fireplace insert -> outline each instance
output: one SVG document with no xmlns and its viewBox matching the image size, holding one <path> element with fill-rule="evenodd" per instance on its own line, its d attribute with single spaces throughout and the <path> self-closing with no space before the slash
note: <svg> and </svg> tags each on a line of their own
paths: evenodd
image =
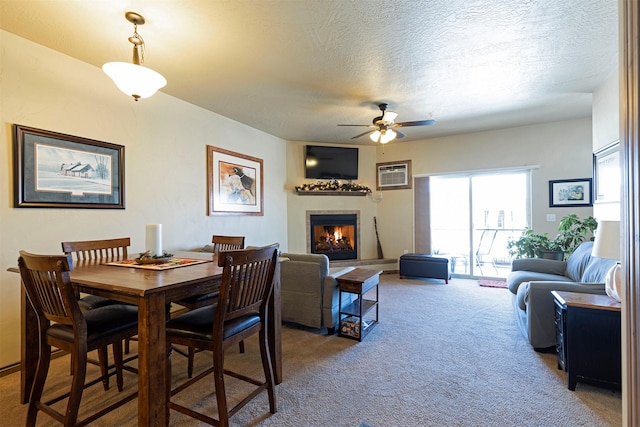
<svg viewBox="0 0 640 427">
<path fill-rule="evenodd" d="M 357 259 L 357 215 L 353 214 L 321 214 L 317 215 L 310 215 L 310 253 L 325 254 L 331 260 L 338 260 Z"/>
</svg>

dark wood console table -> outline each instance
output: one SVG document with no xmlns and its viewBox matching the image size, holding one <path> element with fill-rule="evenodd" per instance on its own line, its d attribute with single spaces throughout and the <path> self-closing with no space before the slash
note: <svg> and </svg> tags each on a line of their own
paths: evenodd
<svg viewBox="0 0 640 427">
<path fill-rule="evenodd" d="M 378 308 L 379 294 L 378 289 L 380 270 L 357 268 L 349 272 L 336 278 L 339 288 L 339 336 L 355 339 L 361 341 L 375 326 L 378 322 Z M 354 302 L 343 307 L 342 298 L 344 293 L 356 294 L 357 298 Z M 366 299 L 362 296 L 375 289 L 375 299 Z M 375 317 L 365 320 L 365 315 L 370 312 L 375 313 Z"/>
<path fill-rule="evenodd" d="M 581 382 L 603 387 L 621 389 L 621 308 L 620 303 L 605 295 L 567 292 L 563 291 L 552 291 L 556 310 L 556 329 L 558 364 L 559 369 L 563 369 L 567 372 L 568 386 L 569 390 L 575 390 L 577 382 Z"/>
</svg>

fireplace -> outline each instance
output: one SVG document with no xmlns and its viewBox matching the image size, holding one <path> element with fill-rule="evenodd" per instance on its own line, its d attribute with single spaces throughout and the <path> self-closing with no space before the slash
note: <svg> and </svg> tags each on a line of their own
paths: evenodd
<svg viewBox="0 0 640 427">
<path fill-rule="evenodd" d="M 358 229 L 359 223 L 358 213 L 349 211 L 340 211 L 336 212 L 308 213 L 307 229 L 307 236 L 309 253 L 324 254 L 331 260 L 339 260 L 358 259 L 359 231 Z"/>
</svg>

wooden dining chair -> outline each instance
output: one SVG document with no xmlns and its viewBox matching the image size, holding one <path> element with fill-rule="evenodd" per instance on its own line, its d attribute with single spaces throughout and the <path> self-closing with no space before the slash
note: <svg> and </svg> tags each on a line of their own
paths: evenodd
<svg viewBox="0 0 640 427">
<path fill-rule="evenodd" d="M 223 251 L 243 249 L 245 238 L 244 236 L 226 236 L 212 235 L 213 253 L 216 255 Z M 218 292 L 208 293 L 183 299 L 175 302 L 180 305 L 190 310 L 213 304 L 214 304 L 218 296 Z"/>
<path fill-rule="evenodd" d="M 217 256 L 221 251 L 238 250 L 244 248 L 245 236 L 230 236 L 212 235 L 213 253 Z M 219 292 L 213 292 L 186 298 L 174 302 L 190 310 L 194 310 L 198 308 L 215 304 L 218 297 Z M 188 378 L 192 378 L 194 361 L 196 349 L 189 347 L 187 354 L 179 353 L 185 355 L 188 359 L 187 370 Z M 239 342 L 239 351 L 244 354 L 244 342 Z"/>
<path fill-rule="evenodd" d="M 67 426 L 76 426 L 79 408 L 84 388 L 95 384 L 112 374 L 105 369 L 101 369 L 101 377 L 86 383 L 87 353 L 96 349 L 106 355 L 108 345 L 112 344 L 118 390 L 123 391 L 123 379 L 122 340 L 137 334 L 138 311 L 136 306 L 120 304 L 109 305 L 82 312 L 70 279 L 71 266 L 66 255 L 35 255 L 21 250 L 18 261 L 23 287 L 38 319 L 40 342 L 38 357 L 38 364 L 28 406 L 26 426 L 35 426 L 39 410 Z M 41 400 L 50 364 L 52 346 L 68 352 L 71 356 L 73 377 L 70 391 L 46 401 Z M 137 392 L 125 397 L 77 423 L 84 426 L 136 397 Z M 66 410 L 61 413 L 50 405 L 68 397 Z"/>
<path fill-rule="evenodd" d="M 217 265 L 224 267 L 217 304 L 200 308 L 175 317 L 168 322 L 166 328 L 168 342 L 213 351 L 212 367 L 172 390 L 171 397 L 213 372 L 218 413 L 218 419 L 195 411 L 170 400 L 169 408 L 211 425 L 229 426 L 229 418 L 265 389 L 268 393 L 270 413 L 276 413 L 276 403 L 273 368 L 266 331 L 268 318 L 268 301 L 273 292 L 274 276 L 278 254 L 278 243 L 267 247 L 227 252 L 221 252 Z M 224 368 L 224 353 L 226 349 L 255 334 L 259 334 L 259 344 L 264 380 L 247 376 Z M 225 374 L 254 385 L 253 390 L 232 407 L 228 406 L 225 385 Z"/>
<path fill-rule="evenodd" d="M 75 263 L 83 263 L 102 262 L 124 260 L 128 258 L 128 248 L 130 245 L 130 237 L 118 238 L 97 240 L 79 241 L 63 241 L 61 244 L 62 250 L 67 256 L 71 256 Z M 97 308 L 115 304 L 122 304 L 124 303 L 100 296 L 91 294 L 81 296 L 77 291 L 76 294 L 80 308 L 85 312 Z M 129 354 L 130 340 L 128 337 L 125 341 L 125 354 Z M 107 363 L 106 359 L 103 359 L 104 355 L 99 352 L 99 364 L 102 365 Z M 105 389 L 108 389 L 108 377 L 106 380 Z"/>
<path fill-rule="evenodd" d="M 130 245 L 130 237 L 120 238 L 101 240 L 79 241 L 71 241 L 61 242 L 62 250 L 66 255 L 70 255 L 77 262 L 91 262 L 114 261 L 127 259 L 128 255 L 128 248 Z M 85 311 L 111 304 L 120 304 L 122 303 L 107 298 L 95 295 L 86 295 L 81 297 L 78 295 L 80 308 Z"/>
</svg>

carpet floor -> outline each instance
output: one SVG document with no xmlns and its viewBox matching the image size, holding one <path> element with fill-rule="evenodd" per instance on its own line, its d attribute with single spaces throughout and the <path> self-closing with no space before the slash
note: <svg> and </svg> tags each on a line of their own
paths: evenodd
<svg viewBox="0 0 640 427">
<path fill-rule="evenodd" d="M 578 383 L 575 391 L 568 390 L 565 373 L 558 370 L 555 355 L 535 352 L 521 334 L 516 324 L 510 301 L 511 294 L 503 289 L 479 287 L 476 280 L 452 279 L 449 284 L 409 279 L 399 280 L 397 275 L 381 275 L 379 314 L 380 322 L 362 342 L 324 334 L 320 331 L 285 325 L 282 332 L 284 382 L 276 387 L 278 413 L 269 415 L 267 396 L 264 392 L 230 420 L 232 426 L 445 426 L 621 426 L 621 393 Z M 24 425 L 26 406 L 18 404 L 19 377 L 17 373 L 0 378 L 0 426 Z M 215 411 L 212 381 L 205 380 L 175 397 L 179 402 L 191 405 L 198 410 Z M 226 356 L 227 366 L 253 373 L 260 372 L 256 340 L 247 340 L 247 353 L 239 354 L 237 348 L 230 349 Z M 135 400 L 93 424 L 97 426 L 136 426 L 137 401 Z M 68 386 L 69 359 L 65 356 L 54 361 L 47 393 Z M 98 385 L 85 393 L 82 412 L 104 405 L 117 391 L 104 392 Z M 173 353 L 173 383 L 177 384 L 185 378 L 186 358 Z M 171 426 L 196 426 L 202 424 L 172 411 Z M 209 353 L 196 354 L 197 369 L 202 369 L 212 361 Z M 127 372 L 124 386 L 130 390 L 136 387 L 136 376 Z M 233 399 L 241 387 L 231 379 L 228 390 Z M 46 426 L 57 425 L 41 413 L 37 425 Z"/>
</svg>

